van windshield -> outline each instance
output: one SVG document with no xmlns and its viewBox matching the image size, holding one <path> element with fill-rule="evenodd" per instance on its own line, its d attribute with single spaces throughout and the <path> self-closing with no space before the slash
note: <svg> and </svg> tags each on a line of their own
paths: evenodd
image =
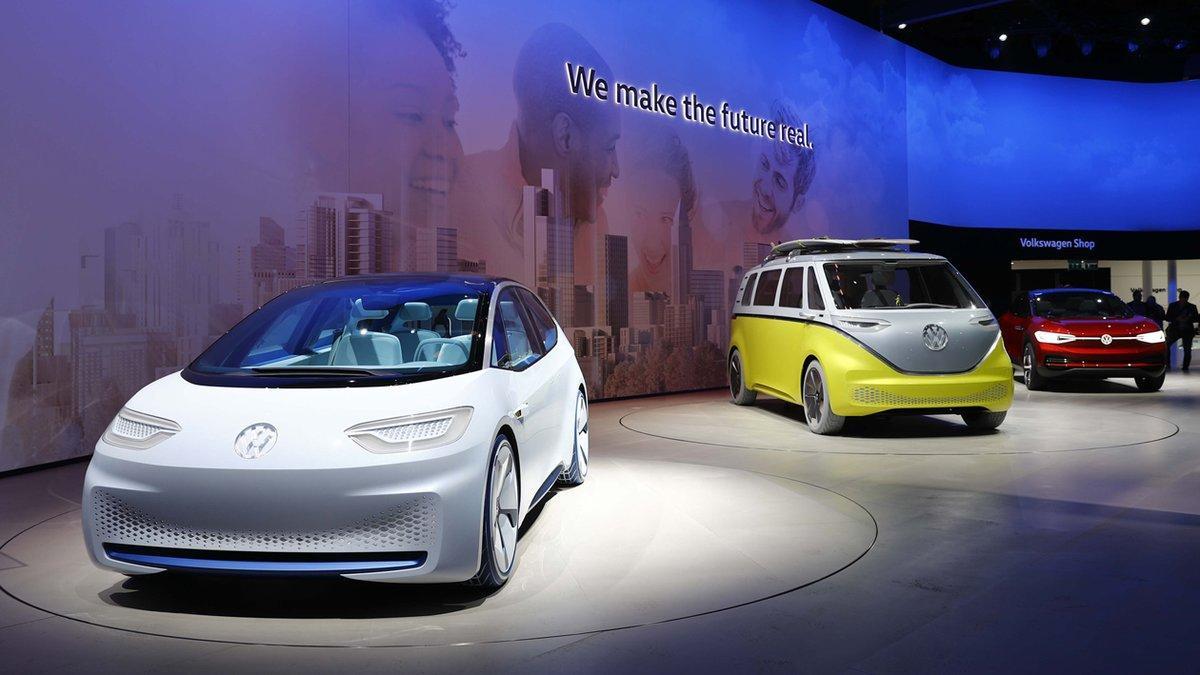
<svg viewBox="0 0 1200 675">
<path fill-rule="evenodd" d="M 984 303 L 950 264 L 941 260 L 915 260 L 850 261 L 824 264 L 824 270 L 837 309 L 966 309 L 983 307 Z"/>
<path fill-rule="evenodd" d="M 198 383 L 243 386 L 283 386 L 303 381 L 303 386 L 333 383 L 343 386 L 348 383 L 379 384 L 431 379 L 481 368 L 485 315 L 479 312 L 493 284 L 435 280 L 420 282 L 344 282 L 307 287 L 286 293 L 251 314 L 200 355 L 184 374 Z"/>
</svg>

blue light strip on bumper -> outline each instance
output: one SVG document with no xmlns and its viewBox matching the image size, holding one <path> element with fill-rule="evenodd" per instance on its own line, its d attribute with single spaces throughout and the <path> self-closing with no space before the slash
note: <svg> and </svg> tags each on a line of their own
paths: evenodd
<svg viewBox="0 0 1200 675">
<path fill-rule="evenodd" d="M 238 560 L 192 557 L 107 550 L 106 554 L 113 560 L 135 564 L 170 569 L 215 572 L 283 574 L 346 574 L 400 570 L 418 567 L 424 563 L 424 559 L 393 560 L 307 561 L 259 560 Z"/>
</svg>

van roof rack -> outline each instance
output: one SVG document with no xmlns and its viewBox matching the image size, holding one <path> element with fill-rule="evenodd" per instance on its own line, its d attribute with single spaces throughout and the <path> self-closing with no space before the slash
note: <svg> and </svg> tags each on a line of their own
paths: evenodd
<svg viewBox="0 0 1200 675">
<path fill-rule="evenodd" d="M 874 238 L 854 240 L 850 239 L 833 239 L 825 237 L 801 239 L 781 243 L 774 246 L 764 262 L 782 257 L 798 254 L 807 254 L 829 252 L 857 250 L 884 250 L 893 249 L 900 246 L 910 246 L 918 244 L 918 240 L 910 239 L 892 239 Z"/>
</svg>

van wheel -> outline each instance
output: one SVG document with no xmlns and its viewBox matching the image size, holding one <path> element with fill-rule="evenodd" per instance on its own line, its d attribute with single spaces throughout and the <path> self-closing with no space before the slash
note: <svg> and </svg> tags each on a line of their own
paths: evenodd
<svg viewBox="0 0 1200 675">
<path fill-rule="evenodd" d="M 483 513 L 482 551 L 480 568 L 476 574 L 467 584 L 489 590 L 497 589 L 506 583 L 515 567 L 520 495 L 520 489 L 516 466 L 516 459 L 512 445 L 507 436 L 501 434 L 495 439 L 488 472 Z"/>
<path fill-rule="evenodd" d="M 802 383 L 802 399 L 806 420 L 811 431 L 820 435 L 830 435 L 840 433 L 845 423 L 846 417 L 832 413 L 829 401 L 828 386 L 824 371 L 818 360 L 813 360 L 806 369 Z"/>
<path fill-rule="evenodd" d="M 1038 373 L 1036 365 L 1036 355 L 1032 344 L 1026 343 L 1023 354 L 1022 367 L 1023 377 L 1027 390 L 1033 391 L 1044 390 L 1047 385 L 1047 379 Z"/>
<path fill-rule="evenodd" d="M 1006 411 L 999 412 L 976 412 L 963 414 L 962 418 L 964 422 L 970 429 L 982 431 L 987 430 L 993 430 L 997 428 L 1002 424 L 1006 417 Z"/>
<path fill-rule="evenodd" d="M 756 399 L 758 393 L 746 387 L 744 379 L 744 371 L 739 352 L 735 349 L 730 356 L 728 370 L 730 391 L 732 400 L 736 405 L 745 406 L 752 405 Z"/>
<path fill-rule="evenodd" d="M 1138 390 L 1142 392 L 1150 392 L 1159 391 L 1162 387 L 1165 381 L 1166 376 L 1165 372 L 1156 377 L 1137 377 L 1135 380 Z"/>
</svg>

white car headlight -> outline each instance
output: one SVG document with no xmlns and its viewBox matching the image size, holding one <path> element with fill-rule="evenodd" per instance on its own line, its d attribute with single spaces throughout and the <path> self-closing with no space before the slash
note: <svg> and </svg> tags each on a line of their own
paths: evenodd
<svg viewBox="0 0 1200 675">
<path fill-rule="evenodd" d="M 1145 343 L 1156 344 L 1165 342 L 1165 333 L 1161 330 L 1156 330 L 1156 331 L 1140 334 L 1136 336 L 1137 340 Z"/>
<path fill-rule="evenodd" d="M 1041 343 L 1056 344 L 1062 344 L 1074 341 L 1076 337 L 1068 333 L 1062 333 L 1046 331 L 1036 331 L 1034 334 L 1036 340 Z"/>
<path fill-rule="evenodd" d="M 147 449 L 157 444 L 181 431 L 180 425 L 173 421 L 139 412 L 123 407 L 114 418 L 103 435 L 103 440 L 110 445 L 132 449 Z"/>
<path fill-rule="evenodd" d="M 377 453 L 391 453 L 425 449 L 455 442 L 464 434 L 473 413 L 472 407 L 461 407 L 439 411 L 375 421 L 357 425 L 345 430 L 348 436 L 366 450 Z"/>
</svg>

